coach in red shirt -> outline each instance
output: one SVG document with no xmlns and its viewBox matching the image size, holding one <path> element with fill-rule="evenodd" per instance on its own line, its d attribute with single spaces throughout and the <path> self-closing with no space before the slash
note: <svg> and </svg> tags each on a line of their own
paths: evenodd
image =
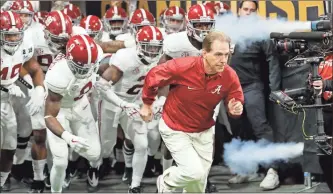
<svg viewBox="0 0 333 194">
<path fill-rule="evenodd" d="M 214 135 L 213 130 L 215 123 L 213 119 L 214 109 L 221 100 L 225 100 L 230 115 L 238 116 L 242 114 L 244 97 L 238 77 L 233 69 L 227 65 L 228 58 L 230 53 L 230 40 L 223 32 L 210 32 L 203 41 L 203 47 L 202 56 L 180 58 L 174 59 L 153 68 L 146 76 L 142 97 L 144 104 L 141 109 L 140 113 L 144 121 L 149 122 L 152 118 L 152 104 L 157 94 L 158 88 L 170 85 L 170 90 L 163 109 L 163 114 L 159 124 L 159 129 L 162 137 L 173 158 L 177 162 L 177 167 L 172 167 L 165 171 L 157 180 L 157 185 L 159 192 L 170 192 L 182 187 L 188 193 L 195 193 L 199 192 L 204 193 L 208 174 L 211 166 L 212 160 Z"/>
</svg>

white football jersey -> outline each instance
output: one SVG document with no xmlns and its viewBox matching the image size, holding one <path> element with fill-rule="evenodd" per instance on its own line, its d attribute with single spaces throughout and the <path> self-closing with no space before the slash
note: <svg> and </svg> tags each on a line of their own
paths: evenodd
<svg viewBox="0 0 333 194">
<path fill-rule="evenodd" d="M 33 57 L 34 49 L 33 43 L 32 42 L 29 38 L 29 37 L 24 36 L 22 44 L 18 48 L 13 55 L 9 55 L 1 46 L 1 63 L 0 61 L 1 67 L 1 85 L 3 86 L 7 86 L 14 83 L 17 79 L 18 79 L 20 70 L 24 63 Z"/>
<path fill-rule="evenodd" d="M 44 33 L 44 26 L 38 23 L 37 22 L 34 26 L 30 26 L 25 32 L 26 33 L 33 39 L 34 43 L 35 50 L 34 53 L 34 57 L 36 58 L 40 65 L 45 74 L 48 68 L 51 64 L 55 55 L 49 48 L 47 41 L 45 40 Z M 38 24 L 40 25 L 35 25 Z"/>
<path fill-rule="evenodd" d="M 131 39 L 134 39 L 134 37 L 131 33 L 127 32 L 128 33 L 120 34 L 117 36 L 116 36 L 115 40 L 123 41 Z"/>
<path fill-rule="evenodd" d="M 57 54 L 53 53 L 49 48 L 48 44 L 45 38 L 44 37 L 44 31 L 36 30 L 34 30 L 35 34 L 35 37 L 39 37 L 34 41 L 35 52 L 34 55 L 41 66 L 41 67 L 45 74 L 46 73 L 54 58 Z M 72 31 L 72 36 L 80 34 L 83 34 L 88 35 L 84 28 L 83 28 L 79 26 L 73 26 Z M 99 52 L 103 52 L 101 48 L 98 45 Z"/>
<path fill-rule="evenodd" d="M 170 34 L 164 37 L 163 46 L 163 52 L 167 55 L 173 58 L 176 58 L 190 56 L 197 56 L 201 55 L 201 51 L 194 47 L 189 40 L 186 31 L 182 31 L 184 32 L 181 32 Z"/>
<path fill-rule="evenodd" d="M 28 37 L 24 36 L 23 42 L 22 43 L 13 55 L 10 55 L 1 47 L 0 65 L 1 69 L 1 79 L 0 83 L 2 87 L 7 87 L 14 83 L 18 78 L 19 77 L 19 73 L 24 63 L 33 57 L 34 49 L 32 42 Z M 1 91 L 1 99 L 3 100 L 8 98 L 9 96 L 7 92 L 5 92 Z"/>
<path fill-rule="evenodd" d="M 73 74 L 68 65 L 64 55 L 60 53 L 54 60 L 47 72 L 45 78 L 45 84 L 49 90 L 62 96 L 61 105 L 62 108 L 71 108 L 80 103 L 80 99 L 82 99 L 86 93 L 88 93 L 92 88 L 94 84 L 95 80 L 95 76 L 94 74 L 87 78 L 83 79 L 77 79 Z"/>
<path fill-rule="evenodd" d="M 136 47 L 128 48 L 119 50 L 116 54 L 114 54 L 110 60 L 110 64 L 115 66 L 124 73 L 123 74 L 122 78 L 112 87 L 115 93 L 122 99 L 128 102 L 135 102 L 140 100 L 141 92 L 144 82 L 145 77 L 148 72 L 154 65 L 145 65 L 142 63 L 137 55 Z"/>
<path fill-rule="evenodd" d="M 86 31 L 85 29 L 80 26 L 73 26 L 72 28 L 72 32 L 71 36 L 80 35 L 89 35 Z"/>
<path fill-rule="evenodd" d="M 105 31 L 102 32 L 101 42 L 105 42 L 112 41 L 112 39 L 110 37 L 109 33 Z"/>
</svg>

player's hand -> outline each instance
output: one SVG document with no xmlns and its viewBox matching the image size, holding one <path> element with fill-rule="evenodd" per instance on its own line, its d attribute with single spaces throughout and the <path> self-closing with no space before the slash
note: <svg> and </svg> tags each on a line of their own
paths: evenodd
<svg viewBox="0 0 333 194">
<path fill-rule="evenodd" d="M 94 86 L 98 94 L 99 95 L 105 97 L 103 96 L 107 96 L 107 92 L 110 88 L 111 90 L 112 84 L 112 82 L 107 82 L 105 79 L 101 78 L 100 80 L 96 81 L 95 85 Z"/>
<path fill-rule="evenodd" d="M 77 136 L 74 135 L 66 131 L 64 131 L 61 136 L 66 142 L 68 144 L 72 147 L 75 152 L 80 153 L 80 152 L 88 150 L 90 147 L 90 146 L 87 139 Z"/>
<path fill-rule="evenodd" d="M 148 122 L 150 122 L 152 120 L 153 114 L 152 107 L 151 105 L 143 104 L 143 106 L 142 106 L 140 111 L 140 115 L 143 120 L 143 121 Z"/>
<path fill-rule="evenodd" d="M 31 116 L 36 114 L 40 111 L 42 110 L 44 103 L 45 95 L 45 91 L 43 86 L 36 86 L 31 93 L 31 98 L 27 104 L 28 105 L 26 105 L 28 109 Z"/>
<path fill-rule="evenodd" d="M 322 93 L 323 85 L 323 81 L 321 80 L 316 80 L 315 82 L 314 80 L 312 84 L 315 90 L 319 90 L 320 91 L 318 95 L 321 95 Z"/>
<path fill-rule="evenodd" d="M 13 96 L 25 98 L 26 97 L 25 95 L 20 88 L 20 87 L 14 84 L 12 84 L 6 89 L 10 90 L 8 91 L 9 95 L 11 95 Z"/>
<path fill-rule="evenodd" d="M 231 115 L 239 116 L 240 115 L 243 113 L 243 106 L 241 102 L 240 101 L 236 101 L 233 97 L 228 103 L 228 110 Z"/>
<path fill-rule="evenodd" d="M 129 103 L 125 101 L 123 101 L 120 105 L 120 106 L 126 113 L 129 118 L 132 119 L 136 120 L 140 118 L 140 112 L 139 114 L 140 108 L 140 106 L 134 103 Z"/>
</svg>

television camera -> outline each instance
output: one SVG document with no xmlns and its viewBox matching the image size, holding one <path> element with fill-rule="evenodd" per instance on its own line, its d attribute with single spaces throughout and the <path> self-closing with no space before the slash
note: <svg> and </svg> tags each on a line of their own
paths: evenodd
<svg viewBox="0 0 333 194">
<path fill-rule="evenodd" d="M 333 104 L 322 104 L 322 98 L 321 91 L 316 89 L 312 85 L 312 83 L 317 80 L 321 80 L 318 70 L 321 63 L 327 55 L 333 55 L 333 42 L 332 25 L 330 20 L 322 20 L 311 22 L 311 32 L 301 32 L 281 33 L 273 32 L 269 35 L 274 42 L 276 50 L 281 53 L 284 52 L 293 55 L 293 58 L 285 63 L 285 67 L 298 67 L 306 65 L 310 65 L 311 71 L 308 78 L 306 87 L 291 89 L 287 89 L 284 91 L 274 91 L 269 95 L 270 100 L 276 103 L 284 109 L 293 113 L 297 114 L 305 109 L 316 109 L 317 130 L 317 134 L 310 137 L 317 145 L 317 155 L 332 155 L 332 137 L 325 134 L 324 127 L 324 123 L 322 109 L 326 107 L 332 107 Z"/>
</svg>

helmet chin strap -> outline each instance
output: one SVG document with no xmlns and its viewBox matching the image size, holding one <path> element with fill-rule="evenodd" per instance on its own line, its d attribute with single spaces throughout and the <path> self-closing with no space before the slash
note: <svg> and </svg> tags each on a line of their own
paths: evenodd
<svg viewBox="0 0 333 194">
<path fill-rule="evenodd" d="M 145 65 L 149 65 L 149 61 L 148 63 L 146 59 L 145 59 L 143 54 L 139 53 L 138 56 L 140 61 Z"/>
</svg>

